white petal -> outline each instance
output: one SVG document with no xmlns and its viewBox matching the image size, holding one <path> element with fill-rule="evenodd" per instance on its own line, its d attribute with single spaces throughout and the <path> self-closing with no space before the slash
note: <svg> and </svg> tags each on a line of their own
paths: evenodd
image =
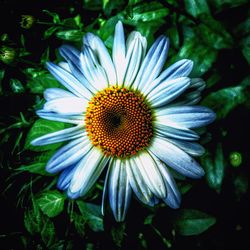
<svg viewBox="0 0 250 250">
<path fill-rule="evenodd" d="M 82 69 L 82 67 L 80 57 L 81 52 L 77 50 L 73 47 L 68 45 L 64 45 L 60 47 L 59 51 L 62 56 L 66 59 L 70 68 L 70 71 L 79 82 L 87 89 L 93 93 L 95 92 L 95 89 L 87 80 Z"/>
<path fill-rule="evenodd" d="M 173 138 L 176 139 L 190 141 L 198 140 L 199 139 L 199 135 L 193 131 L 185 128 L 176 128 L 171 126 L 168 126 L 167 122 L 166 124 L 162 124 L 156 123 L 155 126 L 156 131 L 155 129 L 156 134 L 157 134 L 163 137 Z"/>
<path fill-rule="evenodd" d="M 141 35 L 141 33 L 136 31 L 132 31 L 129 35 L 126 41 L 126 44 L 127 52 L 130 47 L 131 47 L 135 40 L 139 39 L 140 42 L 142 46 L 143 50 L 143 57 L 145 56 L 147 47 L 147 39 Z"/>
<path fill-rule="evenodd" d="M 182 150 L 180 149 L 163 138 L 157 137 L 155 137 L 151 146 L 149 150 L 165 163 L 172 168 L 185 176 L 192 178 L 199 178 L 204 175 L 204 171 L 195 160 Z"/>
<path fill-rule="evenodd" d="M 139 38 L 137 38 L 133 40 L 128 48 L 126 56 L 125 64 L 125 71 L 124 86 L 132 86 L 134 80 L 138 72 L 141 62 L 143 54 L 142 44 Z"/>
<path fill-rule="evenodd" d="M 59 98 L 51 100 L 45 103 L 43 109 L 48 112 L 56 112 L 60 114 L 64 114 L 68 115 L 73 114 L 81 114 L 85 111 L 89 101 L 83 98 L 75 97 L 65 97 L 63 98 Z"/>
<path fill-rule="evenodd" d="M 84 120 L 84 116 L 83 114 L 79 115 L 70 115 L 60 114 L 52 112 L 48 112 L 45 110 L 39 110 L 35 113 L 40 117 L 44 119 L 55 121 L 57 121 L 67 123 L 76 124 L 76 125 L 80 124 L 84 125 L 85 124 Z"/>
<path fill-rule="evenodd" d="M 102 199 L 101 212 L 103 216 L 105 211 L 106 197 L 108 193 L 108 184 L 110 172 L 110 170 L 112 166 L 112 158 L 108 163 L 108 170 L 107 170 L 104 182 L 103 190 L 102 195 Z"/>
<path fill-rule="evenodd" d="M 46 168 L 47 172 L 52 173 L 56 173 L 67 167 L 76 163 L 92 148 L 92 145 L 87 137 L 87 136 L 86 132 L 85 135 L 82 137 L 72 141 L 58 150 L 51 158 L 48 162 L 46 166 Z"/>
<path fill-rule="evenodd" d="M 169 106 L 173 107 L 174 106 L 181 106 L 194 105 L 198 103 L 201 99 L 201 93 L 205 88 L 205 83 L 202 79 L 198 78 L 192 78 L 191 81 L 190 85 L 185 93 L 172 102 Z"/>
<path fill-rule="evenodd" d="M 54 77 L 70 91 L 79 97 L 84 97 L 85 99 L 89 100 L 92 96 L 91 92 L 80 83 L 74 76 L 64 69 L 50 62 L 46 64 L 48 69 Z"/>
<path fill-rule="evenodd" d="M 68 196 L 71 197 L 79 193 L 83 196 L 87 193 L 94 184 L 99 177 L 101 173 L 106 165 L 109 159 L 109 158 L 105 157 L 99 150 L 94 147 L 85 155 L 85 156 L 79 163 L 77 166 L 70 185 L 68 191 Z"/>
<path fill-rule="evenodd" d="M 61 62 L 59 62 L 58 65 L 59 66 L 70 73 L 71 73 L 71 71 L 68 63 L 63 61 Z"/>
<path fill-rule="evenodd" d="M 49 88 L 44 91 L 44 97 L 46 101 L 55 100 L 53 99 L 68 97 L 74 97 L 76 96 L 71 93 L 71 92 L 58 88 Z"/>
<path fill-rule="evenodd" d="M 143 90 L 144 93 L 147 94 L 149 93 L 158 86 L 161 82 L 165 82 L 165 81 L 174 79 L 182 77 L 185 77 L 189 75 L 193 67 L 193 63 L 191 60 L 183 59 L 175 63 L 162 72 L 152 83 L 147 85 Z"/>
<path fill-rule="evenodd" d="M 130 184 L 135 194 L 140 201 L 150 206 L 154 206 L 155 204 L 155 199 L 153 194 L 146 184 L 144 179 L 141 173 L 137 167 L 134 163 L 134 162 L 129 159 L 125 161 L 126 166 L 126 169 Z"/>
<path fill-rule="evenodd" d="M 79 126 L 76 126 L 51 133 L 45 135 L 37 138 L 32 141 L 31 144 L 34 146 L 40 146 L 61 142 L 78 138 L 84 135 L 84 129 L 82 125 L 77 125 Z"/>
<path fill-rule="evenodd" d="M 205 152 L 205 150 L 200 144 L 193 142 L 186 141 L 180 140 L 169 138 L 167 138 L 167 140 L 183 150 L 187 153 L 193 156 L 200 156 L 204 154 Z"/>
<path fill-rule="evenodd" d="M 91 47 L 91 48 L 94 52 L 99 60 L 102 66 L 105 70 L 109 81 L 109 84 L 113 85 L 116 84 L 117 79 L 116 78 L 115 68 L 112 61 L 107 49 L 104 44 L 102 40 L 97 36 L 91 33 L 87 33 L 84 38 L 84 44 Z"/>
<path fill-rule="evenodd" d="M 167 197 L 166 196 L 166 191 L 164 183 L 161 175 L 154 160 L 152 158 L 148 152 L 144 152 L 139 154 L 139 156 L 134 158 L 133 160 L 135 165 L 139 170 L 146 184 L 156 197 L 161 198 Z"/>
<path fill-rule="evenodd" d="M 90 47 L 86 45 L 83 51 L 80 56 L 82 70 L 84 74 L 87 79 L 92 85 L 95 89 L 96 91 L 101 90 L 106 87 L 108 86 L 108 80 L 105 71 L 100 65 L 95 58 L 95 57 Z"/>
<path fill-rule="evenodd" d="M 113 163 L 110 171 L 109 184 L 109 197 L 110 205 L 114 215 L 115 219 L 119 222 L 124 220 L 126 215 L 127 211 L 131 198 L 131 189 L 127 175 L 126 171 L 126 167 L 124 163 L 125 162 L 118 159 L 115 159 Z"/>
<path fill-rule="evenodd" d="M 204 126 L 214 121 L 216 117 L 215 113 L 211 110 L 208 108 L 200 106 L 179 106 L 181 107 L 176 107 L 164 108 L 156 110 L 157 115 L 158 119 L 167 119 L 175 123 L 178 123 L 180 126 L 188 128 L 196 128 Z"/>
<path fill-rule="evenodd" d="M 118 21 L 117 25 L 116 23 L 114 38 L 112 54 L 114 65 L 116 70 L 117 80 L 117 84 L 119 84 L 119 85 L 123 83 L 124 74 L 125 56 L 125 40 L 123 26 L 121 21 Z"/>
<path fill-rule="evenodd" d="M 158 75 L 162 69 L 166 60 L 168 50 L 169 42 L 167 38 L 163 36 L 160 36 L 154 43 L 150 49 L 149 50 L 143 62 L 133 85 L 134 88 L 138 88 L 142 90 L 143 90 L 144 86 L 145 86 L 153 81 Z"/>
<path fill-rule="evenodd" d="M 163 199 L 166 203 L 168 205 L 172 208 L 177 209 L 175 208 L 179 208 L 181 201 L 181 196 L 177 186 L 174 179 L 171 174 L 167 168 L 167 166 L 156 157 L 154 157 L 154 161 L 155 160 L 160 171 L 163 177 L 165 184 L 167 188 L 167 197 Z"/>
<path fill-rule="evenodd" d="M 66 190 L 69 186 L 74 173 L 76 168 L 75 165 L 71 165 L 73 166 L 68 167 L 62 171 L 62 172 L 59 176 L 57 184 L 57 188 L 61 190 Z"/>
<path fill-rule="evenodd" d="M 175 79 L 169 81 L 163 82 L 156 87 L 155 89 L 150 92 L 147 99 L 150 101 L 153 107 L 157 107 L 165 105 L 175 99 L 179 96 L 187 89 L 190 84 L 190 78 L 186 77 Z"/>
</svg>

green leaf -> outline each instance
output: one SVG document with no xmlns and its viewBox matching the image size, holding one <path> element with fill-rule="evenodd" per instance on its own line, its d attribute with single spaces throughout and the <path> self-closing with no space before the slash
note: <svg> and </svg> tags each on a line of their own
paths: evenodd
<svg viewBox="0 0 250 250">
<path fill-rule="evenodd" d="M 61 24 L 60 18 L 58 14 L 54 12 L 51 12 L 47 10 L 43 10 L 43 12 L 47 14 L 53 18 L 53 23 L 56 24 Z"/>
<path fill-rule="evenodd" d="M 10 86 L 13 92 L 16 93 L 21 93 L 25 92 L 25 90 L 22 83 L 17 79 L 10 79 Z"/>
<path fill-rule="evenodd" d="M 43 37 L 44 39 L 48 39 L 50 37 L 57 31 L 61 29 L 63 27 L 57 26 L 53 26 L 51 27 L 46 30 L 45 31 Z"/>
<path fill-rule="evenodd" d="M 225 28 L 222 24 L 222 23 L 217 21 L 210 16 L 208 15 L 203 15 L 202 18 L 202 22 L 195 30 L 201 41 L 205 44 L 213 48 L 218 49 L 231 48 L 233 45 L 233 40 L 231 34 L 227 32 Z"/>
<path fill-rule="evenodd" d="M 186 39 L 186 40 L 178 53 L 175 57 L 173 57 L 171 61 L 172 63 L 184 58 L 187 58 L 194 61 L 194 67 L 192 72 L 192 76 L 194 77 L 198 77 L 202 75 L 210 69 L 212 65 L 215 61 L 217 57 L 217 51 L 210 47 L 202 44 L 197 38 L 193 37 L 192 39 Z"/>
<path fill-rule="evenodd" d="M 210 0 L 209 2 L 218 10 L 222 10 L 226 8 L 231 8 L 236 7 L 242 5 L 249 2 L 247 1 L 249 0 Z"/>
<path fill-rule="evenodd" d="M 222 144 L 218 143 L 216 148 L 216 152 L 214 153 L 207 152 L 201 159 L 202 166 L 205 168 L 207 182 L 211 188 L 216 190 L 219 192 L 221 189 L 222 182 L 224 177 L 225 168 L 224 155 L 223 157 Z"/>
<path fill-rule="evenodd" d="M 79 200 L 77 200 L 77 204 L 81 213 L 86 221 L 86 222 L 91 229 L 96 232 L 105 230 L 104 229 L 103 226 L 103 219 L 100 206 L 89 203 L 84 202 Z"/>
<path fill-rule="evenodd" d="M 30 209 L 26 209 L 24 213 L 24 225 L 28 232 L 33 235 L 36 233 L 37 233 L 41 232 L 43 223 L 42 219 L 42 215 L 38 208 L 38 207 L 34 200 L 32 198 L 32 208 Z"/>
<path fill-rule="evenodd" d="M 186 236 L 197 235 L 202 233 L 208 229 L 213 225 L 216 223 L 216 218 L 212 216 L 200 211 L 191 209 L 184 209 L 179 211 L 177 218 L 174 224 L 176 231 L 181 235 Z"/>
<path fill-rule="evenodd" d="M 123 222 L 112 226 L 111 231 L 112 238 L 115 245 L 119 248 L 121 247 L 124 240 L 125 232 L 126 228 L 126 224 Z"/>
<path fill-rule="evenodd" d="M 186 0 L 184 1 L 185 5 L 186 11 L 191 15 L 195 17 L 199 16 L 201 14 L 210 14 L 209 6 L 208 5 L 206 0 Z"/>
<path fill-rule="evenodd" d="M 74 30 L 74 29 L 72 30 L 60 31 L 56 33 L 56 36 L 60 39 L 67 41 L 78 42 L 82 40 L 84 34 L 85 33 L 79 30 Z"/>
<path fill-rule="evenodd" d="M 113 40 L 114 30 L 115 30 L 115 26 L 119 19 L 118 16 L 116 16 L 109 18 L 106 22 L 104 19 L 101 23 L 99 31 L 99 33 L 98 33 L 100 37 L 103 41 L 105 41 L 110 37 L 112 37 Z"/>
<path fill-rule="evenodd" d="M 27 68 L 25 72 L 27 75 L 29 79 L 27 83 L 27 87 L 30 89 L 31 93 L 39 94 L 43 93 L 45 89 L 50 88 L 58 87 L 62 87 L 62 85 L 49 73 L 47 71 L 35 69 L 33 68 Z"/>
<path fill-rule="evenodd" d="M 102 0 L 103 4 L 103 9 L 106 16 L 110 16 L 112 12 L 116 13 L 123 7 L 124 3 L 123 1 L 119 0 Z"/>
<path fill-rule="evenodd" d="M 63 210 L 65 198 L 65 195 L 56 190 L 52 190 L 54 191 L 46 191 L 41 194 L 36 200 L 37 205 L 39 206 L 43 213 L 47 215 L 49 217 L 54 217 L 60 214 Z"/>
<path fill-rule="evenodd" d="M 0 69 L 0 94 L 2 94 L 2 81 L 4 77 L 5 73 L 5 70 L 4 69 Z"/>
<path fill-rule="evenodd" d="M 77 232 L 80 236 L 84 236 L 85 235 L 86 221 L 84 217 L 83 216 L 76 213 L 73 213 L 72 216 L 75 228 Z"/>
<path fill-rule="evenodd" d="M 128 9 L 128 11 L 126 19 L 127 22 L 132 25 L 136 25 L 140 22 L 150 22 L 155 21 L 159 19 L 161 19 L 165 17 L 169 14 L 169 10 L 165 8 L 159 3 L 155 1 L 156 2 L 151 2 L 150 4 L 146 3 L 143 3 L 139 5 L 132 8 L 133 9 Z"/>
<path fill-rule="evenodd" d="M 221 119 L 226 117 L 234 108 L 240 104 L 244 103 L 245 99 L 246 101 L 245 88 L 242 86 L 237 86 L 235 87 L 231 87 L 222 89 L 216 92 L 214 92 L 210 94 L 203 100 L 202 105 L 209 107 L 216 112 L 217 118 L 217 119 Z"/>
<path fill-rule="evenodd" d="M 34 163 L 30 165 L 23 165 L 21 166 L 16 170 L 21 171 L 27 171 L 31 173 L 42 175 L 49 175 L 45 170 L 46 163 L 42 162 L 38 162 Z"/>
<path fill-rule="evenodd" d="M 233 183 L 234 187 L 234 191 L 236 198 L 237 202 L 238 200 L 239 202 L 243 195 L 245 195 L 247 193 L 249 186 L 248 179 L 245 175 L 241 174 L 242 175 L 237 176 L 234 181 Z"/>
<path fill-rule="evenodd" d="M 56 236 L 54 223 L 48 218 L 47 217 L 44 223 L 43 221 L 43 227 L 41 232 L 41 236 L 42 240 L 46 246 L 46 247 L 50 247 L 55 241 L 55 238 Z"/>
<path fill-rule="evenodd" d="M 144 221 L 144 225 L 148 225 L 152 224 L 153 220 L 155 216 L 155 214 L 151 214 L 147 216 Z"/>
<path fill-rule="evenodd" d="M 242 39 L 240 43 L 240 45 L 242 49 L 242 53 L 244 56 L 248 63 L 249 65 L 250 63 L 250 35 L 248 35 L 248 36 Z"/>
<path fill-rule="evenodd" d="M 34 157 L 33 162 L 32 164 L 26 165 L 21 165 L 18 169 L 17 167 L 17 171 L 26 171 L 32 173 L 41 175 L 45 176 L 49 176 L 53 175 L 47 172 L 46 173 L 45 167 L 48 161 L 54 153 L 54 151 L 50 151 L 40 155 L 38 157 Z"/>
<path fill-rule="evenodd" d="M 33 146 L 31 145 L 31 141 L 41 136 L 58 131 L 63 129 L 67 127 L 67 125 L 61 122 L 50 121 L 48 120 L 42 119 L 38 119 L 33 125 L 27 135 L 25 145 L 25 149 L 27 149 L 35 151 L 43 151 L 55 149 L 61 146 L 62 144 L 61 142 L 44 146 Z"/>
</svg>

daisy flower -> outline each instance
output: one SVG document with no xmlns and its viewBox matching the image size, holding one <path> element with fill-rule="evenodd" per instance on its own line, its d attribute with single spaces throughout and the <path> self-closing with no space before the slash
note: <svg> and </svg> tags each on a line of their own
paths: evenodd
<svg viewBox="0 0 250 250">
<path fill-rule="evenodd" d="M 188 77 L 193 67 L 193 62 L 186 59 L 181 60 L 163 70 L 170 42 L 165 36 L 160 36 L 147 52 L 147 40 L 138 32 L 132 32 L 125 41 L 123 25 L 119 20 L 115 28 L 113 47 L 111 56 L 100 38 L 92 33 L 87 33 L 83 39 L 83 47 L 81 51 L 69 46 L 65 45 L 60 48 L 60 53 L 65 60 L 57 65 L 51 62 L 47 63 L 47 67 L 50 72 L 65 88 L 50 88 L 45 90 L 44 95 L 46 102 L 41 110 L 37 111 L 38 116 L 45 119 L 72 124 L 72 127 L 42 136 L 32 141 L 32 145 L 39 146 L 60 142 L 68 142 L 54 154 L 47 164 L 46 169 L 51 174 L 59 173 L 58 188 L 65 191 L 69 198 L 75 199 L 81 196 L 85 196 L 95 183 L 103 171 L 107 167 L 103 193 L 102 210 L 103 212 L 107 196 L 116 221 L 124 221 L 133 192 L 138 199 L 146 205 L 153 206 L 161 199 L 169 206 L 173 208 L 179 208 L 181 197 L 171 172 L 176 171 L 187 177 L 194 178 L 199 178 L 204 175 L 204 171 L 192 157 L 204 154 L 204 148 L 196 142 L 200 137 L 193 129 L 206 125 L 215 119 L 215 114 L 208 108 L 196 105 L 200 99 L 200 94 L 206 85 L 202 79 Z"/>
</svg>

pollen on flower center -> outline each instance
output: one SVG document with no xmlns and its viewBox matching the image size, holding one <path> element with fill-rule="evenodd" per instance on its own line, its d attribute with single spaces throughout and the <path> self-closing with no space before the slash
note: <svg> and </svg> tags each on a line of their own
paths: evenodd
<svg viewBox="0 0 250 250">
<path fill-rule="evenodd" d="M 105 155 L 110 155 L 122 158 L 131 156 L 148 146 L 153 134 L 152 117 L 152 113 L 143 96 L 139 93 L 125 88 L 115 87 L 114 86 L 105 89 L 97 93 L 91 100 L 88 105 L 85 120 L 87 132 L 92 144 L 98 147 L 103 151 Z"/>
</svg>

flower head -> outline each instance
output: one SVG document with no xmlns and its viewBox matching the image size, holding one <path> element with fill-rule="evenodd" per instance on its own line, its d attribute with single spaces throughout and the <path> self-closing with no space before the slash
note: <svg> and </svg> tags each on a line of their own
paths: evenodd
<svg viewBox="0 0 250 250">
<path fill-rule="evenodd" d="M 125 41 L 124 31 L 122 23 L 118 22 L 115 28 L 112 57 L 98 35 L 87 33 L 84 38 L 82 52 L 70 46 L 64 46 L 60 48 L 61 55 L 66 59 L 57 66 L 51 62 L 47 64 L 49 70 L 62 84 L 67 89 L 52 88 L 45 91 L 44 95 L 46 102 L 42 110 L 37 111 L 38 116 L 46 119 L 74 124 L 72 127 L 40 137 L 32 141 L 32 145 L 43 145 L 65 141 L 70 141 L 55 153 L 49 161 L 46 168 L 49 173 L 59 173 L 58 188 L 66 191 L 69 198 L 75 198 L 86 195 L 107 165 L 107 170 L 104 187 L 102 206 L 104 210 L 105 195 L 108 195 L 111 208 L 117 221 L 124 220 L 133 191 L 138 199 L 149 206 L 153 206 L 161 199 L 172 208 L 178 208 L 180 204 L 180 194 L 170 171 L 172 169 L 190 178 L 200 178 L 205 172 L 191 156 L 199 156 L 203 154 L 204 148 L 196 142 L 200 137 L 193 129 L 206 125 L 215 119 L 215 115 L 210 109 L 196 105 L 200 99 L 200 94 L 206 85 L 202 79 L 188 77 L 193 67 L 192 60 L 182 59 L 163 71 L 170 41 L 164 36 L 160 36 L 147 52 L 147 40 L 138 32 L 132 32 Z"/>
</svg>

